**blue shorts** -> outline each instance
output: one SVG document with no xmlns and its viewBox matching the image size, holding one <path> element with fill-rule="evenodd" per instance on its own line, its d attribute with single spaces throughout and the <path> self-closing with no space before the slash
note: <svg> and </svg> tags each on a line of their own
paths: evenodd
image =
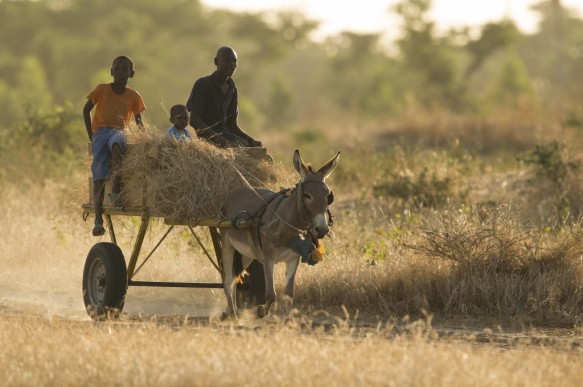
<svg viewBox="0 0 583 387">
<path fill-rule="evenodd" d="M 111 155 L 113 144 L 118 143 L 122 152 L 125 152 L 125 146 L 127 141 L 122 131 L 114 128 L 102 128 L 97 131 L 92 136 L 91 148 L 92 146 L 93 160 L 91 166 L 91 170 L 93 177 L 93 181 L 109 178 L 111 172 L 110 169 L 109 162 Z"/>
</svg>

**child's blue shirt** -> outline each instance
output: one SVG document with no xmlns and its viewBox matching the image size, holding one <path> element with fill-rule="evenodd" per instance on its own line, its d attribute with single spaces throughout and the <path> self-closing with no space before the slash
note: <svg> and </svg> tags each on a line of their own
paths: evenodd
<svg viewBox="0 0 583 387">
<path fill-rule="evenodd" d="M 175 138 L 177 141 L 181 142 L 192 139 L 191 135 L 189 133 L 186 128 L 182 130 L 178 130 L 175 126 L 171 126 L 168 130 L 167 132 L 167 136 Z"/>
</svg>

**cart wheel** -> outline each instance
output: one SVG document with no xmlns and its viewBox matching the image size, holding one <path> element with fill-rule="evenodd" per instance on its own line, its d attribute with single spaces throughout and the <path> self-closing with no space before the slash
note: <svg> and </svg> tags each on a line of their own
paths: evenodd
<svg viewBox="0 0 583 387">
<path fill-rule="evenodd" d="M 123 308 L 128 285 L 127 270 L 123 254 L 119 247 L 113 243 L 103 242 L 94 245 L 89 252 L 85 264 L 83 276 L 83 295 L 86 309 L 90 317 L 95 320 L 99 320 L 118 317 Z"/>
<path fill-rule="evenodd" d="M 253 308 L 259 305 L 265 304 L 265 297 L 266 287 L 263 267 L 262 263 L 256 260 L 253 260 L 246 270 L 250 274 L 246 279 L 245 277 L 243 284 L 237 285 L 236 296 L 237 307 L 242 309 L 249 308 Z"/>
</svg>

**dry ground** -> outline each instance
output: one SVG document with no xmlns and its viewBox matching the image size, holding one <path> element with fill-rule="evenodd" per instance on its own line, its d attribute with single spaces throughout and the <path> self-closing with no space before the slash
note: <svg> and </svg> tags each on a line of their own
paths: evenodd
<svg viewBox="0 0 583 387">
<path fill-rule="evenodd" d="M 583 330 L 573 326 L 532 326 L 497 318 L 481 319 L 435 317 L 413 318 L 387 313 L 381 309 L 342 310 L 339 306 L 317 311 L 304 303 L 293 320 L 283 323 L 277 317 L 263 321 L 248 316 L 238 323 L 222 323 L 216 318 L 225 307 L 221 290 L 129 289 L 124 312 L 119 321 L 95 323 L 85 313 L 81 291 L 81 280 L 85 256 L 97 239 L 90 235 L 90 222 L 83 222 L 76 202 L 69 203 L 62 186 L 48 184 L 25 191 L 9 187 L 2 196 L 3 221 L 0 225 L 0 373 L 3 385 L 279 385 L 478 385 L 549 385 L 579 386 L 583 353 Z M 193 243 L 178 233 L 161 251 L 160 257 L 141 273 L 143 279 L 217 281 L 218 275 Z M 328 242 L 330 252 L 325 261 L 315 267 L 301 266 L 298 277 L 300 291 L 333 271 L 347 289 L 359 287 L 370 269 L 357 251 L 358 239 L 341 241 L 336 238 Z M 132 244 L 137 224 L 128 220 L 121 225 L 127 236 L 123 243 Z M 347 238 L 349 233 L 338 224 L 337 235 Z M 155 238 L 163 228 L 155 226 L 150 236 Z M 354 276 L 341 276 L 343 270 L 354 270 Z"/>
</svg>

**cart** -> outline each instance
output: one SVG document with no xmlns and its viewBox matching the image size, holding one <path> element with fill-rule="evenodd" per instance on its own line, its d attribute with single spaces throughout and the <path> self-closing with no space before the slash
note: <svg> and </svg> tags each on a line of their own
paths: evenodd
<svg viewBox="0 0 583 387">
<path fill-rule="evenodd" d="M 172 219 L 155 212 L 145 198 L 142 204 L 136 205 L 115 206 L 104 203 L 104 217 L 111 242 L 99 242 L 90 249 L 85 262 L 82 284 L 84 302 L 88 315 L 95 320 L 118 318 L 124 306 L 126 295 L 129 287 L 138 286 L 184 288 L 223 288 L 223 283 L 191 282 L 164 282 L 135 280 L 135 275 L 149 260 L 171 232 L 176 228 L 186 227 L 209 261 L 224 279 L 222 252 L 220 238 L 220 229 L 234 227 L 245 229 L 249 227 L 248 220 L 238 220 L 235 226 L 230 219 Z M 242 282 L 237 285 L 237 303 L 240 308 L 251 307 L 265 303 L 265 282 L 262 263 L 254 260 L 246 270 L 247 277 L 240 276 Z M 118 217 L 132 217 L 139 218 L 139 230 L 135 239 L 128 263 L 117 241 L 113 219 Z M 150 223 L 157 218 L 163 219 L 167 230 L 146 255 L 141 251 Z M 195 231 L 196 228 L 209 230 L 212 248 L 207 247 Z M 90 193 L 90 202 L 82 205 L 84 219 L 95 213 Z M 240 259 L 236 259 L 234 265 L 234 273 L 242 273 L 244 268 Z M 108 183 L 105 189 L 106 196 L 111 187 Z M 126 152 L 132 151 L 129 143 Z"/>
</svg>

